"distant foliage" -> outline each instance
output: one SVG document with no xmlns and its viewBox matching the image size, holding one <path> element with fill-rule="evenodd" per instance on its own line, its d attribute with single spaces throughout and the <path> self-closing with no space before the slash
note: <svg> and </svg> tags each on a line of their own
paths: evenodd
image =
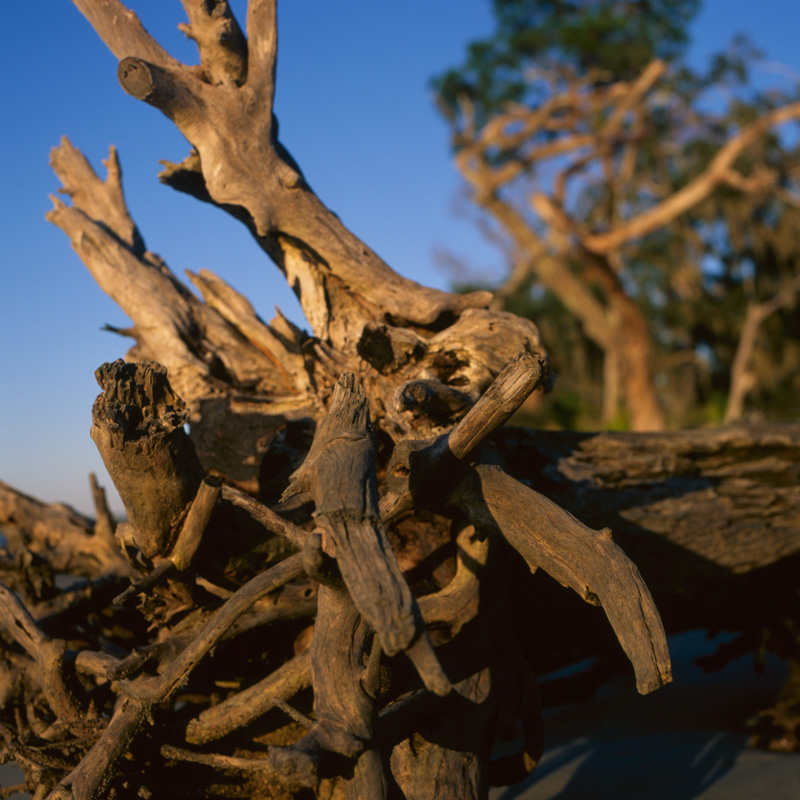
<svg viewBox="0 0 800 800">
<path fill-rule="evenodd" d="M 648 428 L 733 421 L 750 415 L 777 420 L 797 418 L 796 396 L 800 390 L 800 346 L 796 308 L 800 285 L 800 86 L 765 89 L 751 78 L 763 56 L 744 36 L 736 39 L 701 72 L 682 61 L 689 26 L 699 2 L 531 2 L 495 1 L 496 30 L 491 37 L 470 44 L 464 64 L 433 79 L 439 107 L 450 125 L 456 163 L 469 186 L 481 226 L 501 248 L 509 273 L 498 286 L 498 305 L 529 316 L 539 324 L 559 378 L 559 405 L 532 420 L 539 424 Z M 457 279 L 474 285 L 468 270 Z"/>
</svg>

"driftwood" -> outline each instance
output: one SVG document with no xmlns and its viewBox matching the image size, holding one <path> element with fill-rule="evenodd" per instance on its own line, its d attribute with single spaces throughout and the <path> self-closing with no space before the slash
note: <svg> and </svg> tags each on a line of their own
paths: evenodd
<svg viewBox="0 0 800 800">
<path fill-rule="evenodd" d="M 505 429 L 497 444 L 509 472 L 544 493 L 590 525 L 609 524 L 614 530 L 614 537 L 635 562 L 655 598 L 668 634 L 699 628 L 737 632 L 736 642 L 705 662 L 711 668 L 744 653 L 763 653 L 765 647 L 796 664 L 800 656 L 795 629 L 800 551 L 800 429 L 798 425 L 767 425 L 663 434 L 576 434 Z M 539 650 L 533 661 L 543 672 L 590 654 L 614 655 L 612 640 L 583 609 L 573 604 L 569 624 L 575 634 L 568 643 L 555 625 L 543 619 L 536 630 L 551 646 Z M 546 602 L 553 592 L 545 582 L 531 588 L 532 603 Z"/>
<path fill-rule="evenodd" d="M 449 632 L 437 629 L 434 649 L 421 608 L 399 566 L 380 518 L 376 476 L 377 446 L 364 395 L 350 374 L 337 383 L 330 405 L 302 467 L 293 475 L 286 496 L 309 492 L 316 509 L 312 531 L 288 523 L 272 527 L 304 548 L 248 581 L 216 611 L 198 598 L 199 578 L 206 572 L 202 539 L 222 534 L 218 505 L 229 505 L 216 480 L 195 481 L 195 470 L 173 469 L 172 459 L 163 460 L 162 482 L 187 483 L 197 490 L 185 513 L 156 517 L 145 513 L 153 504 L 153 492 L 122 491 L 130 519 L 120 543 L 139 556 L 138 569 L 146 573 L 115 600 L 121 612 L 128 598 L 142 597 L 141 612 L 163 624 L 147 656 L 121 658 L 106 652 L 70 652 L 65 641 L 55 644 L 40 631 L 13 593 L 4 594 L 6 632 L 34 659 L 41 692 L 60 725 L 80 719 L 79 705 L 65 689 L 69 664 L 79 664 L 97 678 L 114 681 L 116 702 L 102 733 L 103 717 L 93 720 L 92 732 L 98 735 L 76 766 L 57 781 L 51 796 L 99 797 L 112 786 L 120 757 L 142 738 L 147 720 L 156 725 L 155 709 L 169 705 L 204 657 L 260 598 L 307 573 L 319 584 L 315 624 L 308 659 L 297 656 L 246 691 L 261 710 L 282 709 L 305 720 L 284 703 L 310 681 L 314 691 L 313 719 L 306 734 L 289 746 L 269 746 L 267 762 L 244 771 L 277 775 L 288 790 L 305 785 L 323 796 L 342 789 L 351 796 L 385 797 L 395 783 L 410 798 L 430 790 L 419 778 L 421 758 L 433 783 L 473 795 L 488 787 L 492 719 L 509 728 L 521 713 L 527 735 L 521 762 L 529 770 L 535 763 L 540 736 L 533 680 L 517 649 L 497 633 L 508 591 L 486 592 L 481 579 L 465 579 L 464 569 L 474 572 L 473 561 L 461 559 L 456 578 L 440 591 L 422 598 L 433 623 L 453 626 Z M 501 520 L 492 524 L 478 518 L 469 490 L 461 488 L 484 468 L 468 466 L 484 438 L 516 409 L 543 374 L 542 362 L 524 354 L 510 364 L 483 398 L 448 435 L 410 452 L 444 463 L 459 465 L 442 484 L 453 491 L 445 496 L 452 518 L 474 517 L 470 530 L 499 537 L 497 543 L 477 556 L 491 573 L 487 554 L 496 549 L 498 565 L 511 557 L 500 540 L 504 537 L 536 568 L 528 546 Z M 121 425 L 113 401 L 136 423 L 135 436 L 94 436 L 114 452 L 103 454 L 122 474 L 135 474 L 143 451 L 158 452 L 164 440 L 163 417 L 171 421 L 177 402 L 162 371 L 152 365 L 116 363 L 100 369 L 106 391 L 93 406 L 94 426 Z M 573 520 L 576 544 L 553 528 L 554 543 L 568 561 L 588 543 L 587 565 L 607 563 L 608 582 L 618 581 L 616 597 L 631 596 L 658 619 L 642 581 L 627 589 L 620 577 L 633 567 L 608 540 L 608 554 L 591 546 L 595 534 Z M 639 627 L 634 617 L 618 629 L 641 675 L 640 690 L 649 691 L 669 679 L 669 662 L 661 626 Z M 184 737 L 190 742 L 209 741 L 245 728 L 257 718 L 240 697 L 189 720 Z M 391 497 L 409 497 L 416 505 L 414 468 L 402 470 L 396 457 L 388 468 L 396 476 L 384 498 L 397 514 L 401 504 Z M 639 664 L 640 648 L 656 654 L 655 677 Z M 170 520 L 161 526 L 169 535 L 143 537 L 155 518 Z M 477 724 L 472 734 L 447 747 L 440 741 Z M 161 755 L 177 759 L 186 750 L 167 741 Z M 444 716 L 425 723 L 437 694 Z M 419 678 L 396 663 L 402 651 Z M 258 513 L 257 500 L 244 501 L 232 491 L 239 503 Z M 172 425 L 167 436 L 186 436 L 181 426 Z M 563 577 L 540 553 L 541 566 Z M 280 516 L 262 511 L 258 525 Z M 405 741 L 421 737 L 428 744 L 408 747 Z M 474 547 L 461 536 L 462 554 Z M 172 445 L 171 452 L 187 452 L 184 445 Z M 165 505 L 181 492 L 166 492 Z M 141 548 L 160 542 L 147 556 Z M 509 669 L 514 676 L 513 691 L 508 688 Z M 148 661 L 156 666 L 156 675 L 148 674 Z M 383 767 L 391 752 L 391 774 Z M 191 621 L 176 622 L 183 610 Z M 482 493 L 492 508 L 491 492 Z"/>
<path fill-rule="evenodd" d="M 530 393 L 551 386 L 547 356 L 534 323 L 488 308 L 489 294 L 458 295 L 427 289 L 394 273 L 318 199 L 279 137 L 272 106 L 277 32 L 274 0 L 250 0 L 245 37 L 225 1 L 183 0 L 189 21 L 182 29 L 197 43 L 202 64 L 191 68 L 171 58 L 118 0 L 75 0 L 118 59 L 122 88 L 166 113 L 194 147 L 182 164 L 167 164 L 162 180 L 239 218 L 296 290 L 312 330 L 302 331 L 279 314 L 267 324 L 234 288 L 207 271 L 188 275 L 198 298 L 146 246 L 124 203 L 119 160 L 112 148 L 104 180 L 66 139 L 51 155 L 69 202 L 57 200 L 48 218 L 65 232 L 92 275 L 130 317 L 135 344 L 124 360 L 99 367 L 92 434 L 127 511 L 127 522 L 114 524 L 95 481 L 97 525 L 62 507 L 47 507 L 0 485 L 0 517 L 9 543 L 0 560 L 0 732 L 6 757 L 26 767 L 26 787 L 39 798 L 155 796 L 281 798 L 484 798 L 489 787 L 522 780 L 542 753 L 542 726 L 536 672 L 586 653 L 623 649 L 641 692 L 652 691 L 671 679 L 660 612 L 634 563 L 639 560 L 672 629 L 696 619 L 724 623 L 750 637 L 760 629 L 756 617 L 689 614 L 692 602 L 783 564 L 798 552 L 789 528 L 798 513 L 797 483 L 773 486 L 775 509 L 769 543 L 756 548 L 751 528 L 733 523 L 736 496 L 759 497 L 754 480 L 742 485 L 728 432 L 706 446 L 707 464 L 685 467 L 688 441 L 523 433 L 502 428 Z M 777 476 L 786 460 L 796 465 L 796 430 L 741 435 L 742 457 L 756 471 Z M 712 570 L 682 575 L 697 528 L 690 525 L 696 500 L 708 553 L 717 534 L 729 530 Z M 561 596 L 545 616 L 534 608 L 545 573 L 571 589 L 580 606 L 600 605 L 608 618 L 579 616 Z M 666 579 L 644 541 L 676 551 L 674 579 Z M 589 635 L 553 641 L 551 631 L 574 617 Z M 692 478 L 711 485 L 682 508 Z M 62 590 L 63 575 L 84 576 Z"/>
<path fill-rule="evenodd" d="M 679 435 L 658 435 L 660 452 L 643 435 L 603 434 L 592 436 L 507 430 L 496 444 L 529 468 L 520 477 L 541 487 L 577 512 L 582 504 L 594 506 L 594 513 L 620 522 L 615 532 L 656 579 L 661 605 L 667 612 L 668 628 L 715 624 L 746 633 L 754 615 L 719 614 L 719 604 L 686 603 L 672 570 L 684 571 L 696 599 L 706 585 L 710 598 L 724 590 L 730 600 L 747 578 L 765 578 L 755 585 L 762 592 L 770 587 L 769 570 L 797 561 L 796 518 L 800 511 L 795 475 L 800 458 L 800 435 L 795 427 L 780 426 L 760 431 L 702 431 Z M 458 705 L 438 708 L 433 701 L 423 702 L 420 690 L 385 706 L 378 717 L 391 723 L 380 734 L 392 743 L 392 780 L 402 786 L 406 796 L 427 796 L 431 784 L 443 791 L 464 792 L 467 780 L 470 792 L 490 779 L 470 774 L 464 755 L 468 746 L 480 752 L 479 742 L 458 741 L 459 750 L 423 744 L 428 740 L 442 741 L 434 726 L 445 718 L 466 730 L 483 717 L 475 709 L 475 698 L 486 701 L 486 674 L 479 673 L 469 681 L 456 680 L 453 696 L 473 701 L 459 712 Z M 198 715 L 187 727 L 186 742 L 209 742 L 247 727 L 270 709 L 278 709 L 312 681 L 308 649 L 241 694 Z M 458 571 L 443 591 L 419 598 L 420 611 L 434 632 L 443 621 L 456 633 L 474 633 L 476 609 L 487 601 L 476 602 L 479 587 L 486 578 L 487 539 L 468 526 L 458 537 Z M 763 536 L 755 558 L 756 516 L 744 521 L 730 502 L 727 514 L 713 507 L 749 489 L 750 496 L 760 492 L 779 504 L 781 513 L 760 523 L 785 530 L 786 538 Z M 681 533 L 674 521 L 683 508 L 695 507 L 702 514 L 702 502 L 690 499 L 689 478 L 710 504 L 705 527 L 696 528 L 695 550 L 705 550 L 707 566 L 716 563 L 720 569 L 690 570 L 693 552 L 676 543 Z M 551 645 L 543 660 L 576 658 L 574 644 L 586 638 L 602 645 L 602 637 L 592 636 L 598 620 L 589 617 L 573 628 L 575 618 L 556 613 L 555 620 L 570 620 L 572 649 L 560 652 L 548 639 L 547 620 L 538 616 L 538 642 Z M 108 764 L 133 732 L 141 734 L 144 718 L 130 701 L 113 717 L 118 723 L 105 736 L 119 744 L 96 750 Z M 115 657 L 83 651 L 69 656 L 59 644 L 53 664 L 70 663 L 83 674 L 100 674 L 122 667 Z M 525 727 L 532 732 L 525 751 L 518 753 L 516 764 L 493 765 L 488 774 L 503 782 L 521 778 L 536 760 L 537 723 L 528 722 Z M 505 639 L 505 649 L 497 644 L 509 633 L 493 620 L 478 641 L 493 644 L 498 661 L 505 661 L 513 633 Z M 241 773 L 261 775 L 265 766 L 250 759 L 220 756 L 217 765 L 236 769 Z M 170 764 L 205 757 L 184 748 L 165 744 L 161 752 Z M 29 649 L 47 637 L 25 620 L 14 628 L 25 632 Z M 532 707 L 536 717 L 536 688 L 530 688 L 525 703 L 518 696 L 513 713 Z M 647 546 L 636 543 L 644 538 L 664 542 L 650 568 Z M 24 609 L 6 596 L 5 611 L 26 620 Z M 108 774 L 83 770 L 77 779 L 102 782 Z M 415 727 L 414 747 L 409 749 L 400 737 L 411 726 Z M 53 688 L 42 689 L 62 714 L 73 715 L 53 699 Z M 302 530 L 283 520 L 287 531 L 303 539 Z M 652 452 L 669 453 L 673 458 L 646 459 Z M 296 568 L 298 576 L 308 559 L 299 554 Z M 728 548 L 714 544 L 728 530 Z M 372 651 L 370 634 L 361 643 L 365 651 Z M 448 674 L 463 655 L 445 663 Z M 608 653 L 605 649 L 589 645 L 587 652 Z M 366 676 L 370 659 L 368 655 L 359 674 Z M 257 511 L 265 508 L 252 499 L 247 504 Z M 43 659 L 35 649 L 32 663 L 41 664 Z M 166 680 L 156 695 L 175 684 Z M 680 492 L 672 485 L 682 472 Z M 171 675 L 183 675 L 183 668 L 172 667 Z M 518 692 L 526 683 L 518 679 L 513 685 Z M 770 619 L 761 613 L 762 632 Z M 540 596 L 541 587 L 533 587 L 531 597 Z M 728 565 L 726 577 L 720 575 L 723 563 Z M 646 533 L 664 526 L 668 532 Z M 685 617 L 685 608 L 693 608 L 693 616 Z M 707 488 L 715 475 L 713 494 Z M 574 480 L 579 469 L 583 481 Z M 626 470 L 619 467 L 629 459 Z"/>
</svg>

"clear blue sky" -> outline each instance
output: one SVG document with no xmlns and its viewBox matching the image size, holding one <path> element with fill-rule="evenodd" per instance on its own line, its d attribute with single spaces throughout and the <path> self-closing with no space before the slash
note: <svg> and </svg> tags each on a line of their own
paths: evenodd
<svg viewBox="0 0 800 800">
<path fill-rule="evenodd" d="M 240 225 L 222 213 L 157 183 L 158 159 L 182 160 L 189 147 L 171 123 L 151 108 L 126 96 L 117 83 L 115 59 L 68 0 L 12 4 L 4 9 L 0 65 L 3 73 L 0 176 L 0 479 L 45 501 L 65 501 L 91 514 L 88 473 L 95 470 L 108 486 L 109 482 L 89 435 L 91 405 L 98 391 L 92 372 L 103 362 L 122 356 L 130 342 L 99 329 L 106 323 L 125 328 L 129 321 L 99 289 L 58 229 L 43 220 L 58 182 L 48 166 L 48 152 L 65 133 L 99 169 L 111 143 L 119 149 L 128 204 L 149 248 L 161 254 L 176 274 L 205 267 L 221 275 L 250 298 L 262 316 L 270 318 L 274 304 L 300 322 L 300 309 L 278 273 Z M 461 61 L 468 41 L 492 32 L 488 0 L 407 0 L 403 4 L 376 0 L 283 0 L 279 9 L 280 45 L 276 106 L 283 138 L 321 198 L 396 270 L 421 282 L 445 288 L 449 277 L 434 265 L 436 248 L 457 253 L 479 269 L 501 268 L 499 257 L 453 209 L 460 184 L 449 159 L 446 129 L 434 110 L 427 87 L 431 76 Z M 699 65 L 737 33 L 746 31 L 773 61 L 800 73 L 800 0 L 707 0 L 692 30 L 691 60 Z M 179 0 L 129 0 L 150 32 L 179 59 L 195 61 L 195 51 L 174 26 L 184 19 Z M 243 23 L 245 1 L 231 3 Z"/>
</svg>

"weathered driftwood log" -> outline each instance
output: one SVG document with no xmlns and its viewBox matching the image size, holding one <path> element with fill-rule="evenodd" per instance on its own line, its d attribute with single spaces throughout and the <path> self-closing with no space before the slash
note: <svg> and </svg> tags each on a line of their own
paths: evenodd
<svg viewBox="0 0 800 800">
<path fill-rule="evenodd" d="M 800 662 L 800 650 L 795 630 L 798 601 L 797 571 L 800 567 L 800 425 L 743 426 L 659 434 L 533 432 L 505 428 L 495 440 L 509 473 L 539 490 L 586 523 L 612 526 L 615 538 L 638 567 L 654 597 L 668 634 L 698 628 L 736 632 L 737 640 L 705 663 L 710 669 L 747 652 L 755 656 L 766 648 L 793 662 Z M 526 598 L 519 598 L 532 609 L 543 603 L 561 603 L 561 620 L 540 619 L 535 629 L 541 646 L 527 653 L 538 670 L 545 672 L 594 654 L 614 660 L 615 643 L 584 605 L 571 603 L 544 581 L 530 581 Z"/>
<path fill-rule="evenodd" d="M 11 504 L 27 508 L 30 520 L 12 526 L 9 542 L 19 553 L 0 562 L 20 596 L 0 596 L 9 647 L 0 651 L 1 732 L 6 750 L 27 766 L 29 790 L 82 800 L 169 788 L 186 796 L 271 798 L 381 796 L 484 798 L 489 784 L 521 779 L 534 767 L 541 749 L 541 720 L 530 643 L 541 639 L 518 628 L 520 612 L 536 593 L 536 568 L 602 604 L 646 691 L 670 678 L 663 633 L 649 595 L 636 570 L 609 537 L 586 526 L 611 527 L 627 547 L 628 510 L 645 527 L 634 500 L 604 518 L 561 501 L 588 488 L 581 474 L 547 475 L 569 459 L 546 455 L 529 465 L 514 462 L 527 447 L 481 447 L 532 389 L 549 384 L 546 354 L 533 323 L 487 309 L 489 294 L 454 295 L 423 287 L 396 274 L 320 202 L 278 136 L 273 107 L 277 35 L 275 0 L 250 0 L 245 37 L 225 1 L 183 0 L 190 21 L 183 30 L 198 43 L 200 66 L 184 66 L 166 53 L 118 0 L 74 0 L 119 60 L 118 77 L 126 91 L 163 111 L 189 139 L 193 152 L 161 175 L 164 181 L 238 217 L 288 278 L 312 328 L 306 335 L 280 315 L 265 324 L 244 297 L 211 273 L 189 274 L 200 300 L 147 248 L 125 205 L 118 159 L 112 148 L 104 181 L 66 140 L 51 158 L 71 204 L 57 200 L 49 219 L 63 229 L 97 281 L 133 320 L 131 360 L 163 363 L 105 365 L 98 374 L 104 391 L 94 407 L 94 435 L 130 516 L 114 533 L 124 549 L 113 552 L 107 511 L 92 537 L 88 522 L 57 511 L 62 540 L 80 544 L 73 560 L 57 545 L 58 569 L 89 571 L 92 583 L 60 593 L 53 579 L 49 541 L 32 520 L 52 512 L 10 492 Z M 510 756 L 491 760 L 496 740 L 512 742 Z M 291 500 L 277 504 L 293 473 Z M 214 741 L 219 753 L 189 751 Z M 103 554 L 89 565 L 89 541 Z M 77 708 L 93 711 L 74 723 Z"/>
<path fill-rule="evenodd" d="M 507 618 L 508 587 L 496 577 L 511 554 L 499 549 L 492 565 L 491 550 L 460 537 L 461 574 L 453 585 L 425 599 L 433 622 L 446 625 L 436 635 L 447 666 L 443 669 L 429 639 L 422 613 L 401 572 L 380 521 L 375 468 L 377 451 L 364 395 L 350 374 L 336 385 L 330 407 L 304 463 L 291 482 L 287 495 L 310 490 L 315 506 L 315 530 L 304 535 L 287 522 L 275 525 L 274 514 L 228 490 L 259 521 L 303 544 L 303 552 L 291 555 L 245 584 L 215 613 L 201 606 L 191 610 L 186 634 L 173 621 L 178 614 L 154 611 L 146 601 L 141 610 L 175 627 L 175 634 L 144 658 L 119 659 L 104 653 L 77 653 L 68 660 L 115 682 L 117 698 L 111 718 L 76 766 L 57 781 L 51 797 L 99 798 L 115 781 L 118 761 L 142 736 L 144 722 L 172 701 L 204 656 L 261 597 L 308 571 L 320 584 L 317 616 L 310 651 L 310 677 L 314 692 L 314 719 L 307 733 L 291 745 L 269 749 L 271 768 L 291 786 L 307 786 L 323 794 L 341 784 L 349 796 L 385 796 L 388 784 L 384 766 L 391 753 L 392 779 L 408 797 L 425 797 L 431 785 L 417 778 L 423 762 L 433 783 L 461 796 L 482 796 L 490 781 L 489 757 L 497 729 L 514 729 L 520 719 L 526 735 L 515 773 L 534 767 L 540 738 L 533 684 L 508 632 L 497 620 Z M 155 563 L 141 562 L 149 574 L 132 585 L 131 595 L 154 593 L 163 602 L 188 602 L 179 581 L 204 572 L 202 539 L 215 533 L 214 514 L 223 496 L 217 481 L 205 479 L 185 514 L 172 499 L 177 493 L 165 493 L 163 515 L 138 513 L 129 542 L 142 550 L 156 539 L 138 534 L 143 520 L 159 519 L 171 535 L 160 538 Z M 168 436 L 184 434 L 173 409 L 180 406 L 161 370 L 153 365 L 117 365 L 118 387 L 106 379 L 94 418 L 109 426 L 118 405 L 125 414 L 117 424 L 145 421 L 144 434 L 154 434 L 153 451 L 162 446 L 165 423 Z M 476 455 L 481 441 L 516 409 L 543 374 L 541 363 L 524 353 L 506 368 L 488 393 L 448 436 L 416 452 L 444 454 L 455 462 Z M 10 594 L 4 600 L 9 632 L 19 638 L 45 678 L 41 688 L 60 724 L 75 722 L 80 708 L 66 691 L 67 644 L 50 642 Z M 131 510 L 153 500 L 134 487 L 142 447 L 130 452 L 130 436 L 99 436 Z M 238 699 L 216 714 L 191 720 L 185 736 L 205 742 L 253 722 Z M 414 688 L 397 663 L 388 665 L 393 690 L 383 690 L 379 667 L 382 651 L 389 659 L 404 650 L 426 688 L 410 704 L 398 698 L 404 687 Z M 259 683 L 296 692 L 304 680 L 302 661 L 292 661 Z M 475 566 L 464 556 L 471 551 L 489 567 L 476 581 L 464 579 L 463 568 Z M 456 469 L 438 492 L 430 488 L 426 495 L 433 502 L 465 478 Z M 164 482 L 179 473 L 168 457 L 155 465 Z M 407 479 L 398 497 L 413 496 L 414 471 L 405 469 Z M 144 672 L 148 657 L 158 660 L 158 675 Z M 246 696 L 256 698 L 264 691 L 256 683 Z M 280 697 L 260 707 L 286 707 Z M 470 502 L 441 501 L 461 506 L 470 515 Z M 391 705 L 378 729 L 380 708 Z M 427 699 L 440 694 L 445 705 Z M 452 687 L 446 671 L 458 677 Z"/>
<path fill-rule="evenodd" d="M 23 549 L 40 556 L 45 556 L 52 569 L 57 571 L 95 577 L 110 573 L 125 576 L 129 574 L 129 569 L 118 548 L 110 542 L 109 538 L 93 528 L 92 521 L 68 506 L 60 504 L 46 504 L 20 493 L 7 484 L 0 482 L 0 523 L 2 533 L 13 552 L 21 553 Z"/>
<path fill-rule="evenodd" d="M 479 465 L 455 489 L 450 501 L 465 509 L 472 524 L 500 535 L 520 553 L 532 571 L 541 568 L 562 584 L 571 588 L 588 602 L 602 606 L 619 641 L 635 669 L 638 689 L 641 693 L 651 692 L 671 680 L 670 662 L 663 627 L 654 602 L 636 567 L 613 541 L 611 529 L 592 530 L 545 497 L 514 480 L 497 467 Z"/>
<path fill-rule="evenodd" d="M 634 559 L 655 596 L 667 600 L 660 608 L 671 626 L 695 624 L 713 610 L 709 602 L 717 590 L 736 583 L 738 578 L 800 554 L 800 425 L 785 425 L 741 426 L 660 434 L 534 432 L 515 429 L 502 430 L 497 442 L 508 470 L 589 524 L 612 526 L 615 538 Z"/>
<path fill-rule="evenodd" d="M 658 437 L 664 451 L 674 440 L 676 453 L 702 453 L 702 457 L 685 461 L 686 481 L 694 473 L 698 482 L 698 491 L 705 492 L 708 482 L 701 479 L 705 470 L 716 473 L 714 493 L 729 499 L 745 486 L 755 493 L 760 482 L 777 487 L 781 516 L 765 515 L 764 525 L 780 526 L 782 518 L 791 522 L 798 511 L 796 483 L 793 477 L 798 461 L 798 434 L 796 425 L 769 429 L 759 433 L 742 429 L 735 432 L 706 432 Z M 558 472 L 567 470 L 570 463 L 584 463 L 584 481 L 596 486 L 595 501 L 604 497 L 615 503 L 619 513 L 616 522 L 626 531 L 624 522 L 629 513 L 641 513 L 642 508 L 649 508 L 647 514 L 638 516 L 649 526 L 658 527 L 660 513 L 669 508 L 670 488 L 676 469 L 674 463 L 663 473 L 664 464 L 640 459 L 642 482 L 628 481 L 628 492 L 615 492 L 601 485 L 616 474 L 623 480 L 623 473 L 616 468 L 621 457 L 617 442 L 626 442 L 625 453 L 635 450 L 642 435 L 606 434 L 589 437 L 578 437 L 568 434 L 539 433 L 535 435 L 511 429 L 503 434 L 517 443 L 522 436 L 527 442 L 527 453 L 516 446 L 507 451 L 513 454 L 524 452 L 524 462 L 533 467 L 525 479 L 529 481 L 545 461 L 536 457 L 535 450 L 540 448 L 550 458 L 555 448 L 562 455 L 561 470 L 550 470 L 550 481 L 557 479 Z M 429 752 L 430 743 L 424 746 L 426 726 L 433 741 L 442 740 L 430 726 L 441 725 L 444 718 L 457 722 L 456 727 L 473 730 L 464 720 L 474 723 L 478 718 L 474 709 L 465 717 L 459 717 L 454 708 L 437 706 L 431 702 L 389 702 L 379 717 L 388 723 L 385 729 L 393 742 L 392 779 L 403 785 L 408 796 L 413 796 L 414 786 L 418 787 L 418 796 L 425 797 L 425 783 L 420 776 L 425 773 L 443 791 L 448 787 L 460 792 L 467 785 L 476 785 L 464 771 L 463 757 L 456 750 L 435 748 Z M 489 541 L 465 532 L 459 539 L 459 569 L 454 580 L 442 592 L 420 598 L 420 608 L 429 625 L 443 620 L 457 632 L 468 626 L 480 604 L 477 591 L 482 581 L 476 579 L 476 564 L 485 563 L 485 555 L 479 554 Z M 737 521 L 736 507 L 729 505 L 730 511 L 707 519 L 718 527 L 706 527 L 696 535 L 702 539 L 694 547 L 705 547 L 709 555 L 713 550 L 713 539 L 718 538 Z M 782 560 L 783 545 L 769 553 L 766 540 L 761 546 L 762 552 L 758 559 L 738 562 L 737 570 L 757 576 L 771 558 Z M 71 656 L 65 653 L 65 659 L 91 674 L 98 674 L 109 668 L 109 656 L 99 659 L 87 651 Z M 756 518 L 751 516 L 749 523 L 731 534 L 731 547 L 720 550 L 719 559 L 732 558 L 731 553 L 746 552 L 745 548 L 736 546 L 736 536 L 747 536 Z M 558 495 L 561 501 L 576 506 L 586 501 L 570 481 L 564 480 Z M 704 579 L 717 587 L 724 584 L 716 570 L 694 572 L 694 591 L 699 597 Z M 502 765 L 493 765 L 491 772 L 495 781 L 521 779 L 525 767 L 506 765 L 507 772 L 500 772 Z M 572 630 L 591 641 L 596 620 L 585 621 L 582 625 L 574 626 L 574 619 L 557 613 L 562 625 L 567 618 Z M 668 609 L 683 605 L 680 593 L 669 595 L 668 588 L 679 584 L 671 579 L 662 586 L 661 600 Z M 252 715 L 226 717 L 221 708 L 218 717 L 228 725 L 227 734 L 254 719 Z M 663 534 L 648 534 L 637 527 L 627 529 L 627 543 L 635 549 L 637 537 L 667 537 Z M 734 606 L 729 608 L 728 627 L 735 630 L 752 621 L 740 616 Z M 403 727 L 416 726 L 415 746 L 410 751 L 401 738 Z M 698 603 L 695 608 L 694 624 L 708 622 L 708 607 Z M 290 666 L 288 679 L 290 686 L 303 686 L 303 668 L 295 672 Z M 545 621 L 540 614 L 537 629 L 539 643 L 548 642 Z M 263 770 L 263 764 L 243 759 L 237 770 Z M 290 698 L 298 689 L 277 689 L 277 706 L 283 698 Z M 748 594 L 748 603 L 752 604 L 769 585 L 764 583 L 758 591 Z M 676 508 L 687 502 L 685 490 L 674 494 Z M 39 674 L 35 655 L 29 663 L 35 672 L 26 669 L 27 675 Z M 467 694 L 467 687 L 457 680 L 459 696 Z M 181 759 L 202 757 L 182 750 Z M 518 758 L 528 758 L 528 770 L 535 758 L 520 752 Z M 686 558 L 692 559 L 691 553 L 674 548 L 673 556 L 686 552 Z M 490 630 L 482 635 L 482 641 L 492 641 Z M 680 558 L 669 562 L 671 567 L 680 568 Z M 251 511 L 259 511 L 257 501 L 250 501 Z M 737 577 L 729 569 L 726 580 L 735 581 Z M 180 757 L 174 751 L 164 752 L 173 760 Z M 245 706 L 248 694 L 239 700 L 239 707 Z M 262 701 L 262 710 L 276 704 Z M 280 688 L 280 680 L 273 679 L 271 686 Z M 467 779 L 451 777 L 456 774 L 467 775 Z M 458 745 L 467 747 L 470 743 L 463 741 Z M 767 460 L 762 457 L 766 451 L 770 454 Z M 659 571 L 654 561 L 654 574 Z M 646 555 L 647 547 L 639 551 Z M 707 536 L 708 544 L 701 544 Z M 535 753 L 535 745 L 528 748 Z M 202 737 L 191 737 L 192 742 Z M 291 528 L 291 522 L 282 524 Z M 269 677 L 263 680 L 269 686 Z M 220 765 L 226 765 L 223 756 Z M 575 637 L 568 644 L 574 645 Z"/>
</svg>

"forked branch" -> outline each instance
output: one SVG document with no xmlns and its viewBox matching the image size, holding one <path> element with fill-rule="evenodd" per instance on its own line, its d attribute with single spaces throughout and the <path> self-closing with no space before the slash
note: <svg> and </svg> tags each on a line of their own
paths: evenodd
<svg viewBox="0 0 800 800">
<path fill-rule="evenodd" d="M 202 170 L 191 182 L 180 185 L 241 218 L 290 281 L 316 334 L 338 346 L 352 349 L 362 325 L 370 320 L 411 322 L 423 326 L 441 325 L 450 316 L 458 316 L 464 309 L 488 305 L 491 296 L 485 292 L 457 295 L 426 288 L 397 275 L 374 253 L 345 228 L 337 217 L 318 200 L 300 175 L 286 149 L 274 139 L 272 107 L 277 42 L 274 0 L 258 0 L 250 3 L 248 16 L 247 79 L 243 85 L 208 75 L 203 77 L 156 50 L 134 15 L 117 2 L 83 0 L 78 5 L 120 61 L 119 77 L 127 92 L 156 106 L 172 119 L 197 150 L 199 161 L 190 168 Z M 193 30 L 202 11 L 193 7 L 190 24 Z M 212 59 L 206 44 L 200 58 Z"/>
</svg>

